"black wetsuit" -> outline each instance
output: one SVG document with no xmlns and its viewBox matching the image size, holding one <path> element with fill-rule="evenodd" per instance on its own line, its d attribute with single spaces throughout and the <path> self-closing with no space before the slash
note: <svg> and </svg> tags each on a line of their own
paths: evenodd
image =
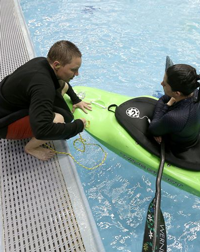
<svg viewBox="0 0 200 252">
<path fill-rule="evenodd" d="M 180 101 L 170 106 L 166 104 L 170 99 L 170 97 L 166 95 L 162 96 L 157 103 L 155 109 L 153 118 L 149 128 L 150 133 L 154 136 L 163 136 L 169 145 L 173 152 L 182 152 L 195 145 L 198 141 L 200 129 L 200 102 L 193 98 L 199 95 L 197 89 L 194 93 L 194 96 Z"/>
<path fill-rule="evenodd" d="M 45 57 L 40 57 L 31 60 L 20 67 L 14 72 L 3 80 L 0 84 L 0 138 L 6 138 L 7 130 L 8 125 L 28 115 L 30 116 L 30 122 L 33 134 L 37 139 L 46 140 L 67 139 L 74 136 L 78 133 L 82 131 L 84 126 L 82 121 L 79 119 L 69 123 L 73 120 L 73 116 L 59 91 L 60 86 L 55 74 Z M 70 85 L 67 93 L 70 97 L 74 105 L 75 104 L 81 101 L 75 93 Z M 66 124 L 57 123 L 53 123 L 54 117 L 55 116 L 54 112 L 62 114 L 65 120 Z"/>
</svg>

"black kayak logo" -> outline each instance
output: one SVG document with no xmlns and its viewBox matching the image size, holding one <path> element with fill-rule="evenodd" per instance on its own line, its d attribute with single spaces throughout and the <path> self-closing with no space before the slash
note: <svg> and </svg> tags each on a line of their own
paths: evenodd
<svg viewBox="0 0 200 252">
<path fill-rule="evenodd" d="M 126 115 L 132 118 L 139 118 L 140 114 L 140 112 L 138 108 L 134 107 L 131 107 L 126 110 Z"/>
</svg>

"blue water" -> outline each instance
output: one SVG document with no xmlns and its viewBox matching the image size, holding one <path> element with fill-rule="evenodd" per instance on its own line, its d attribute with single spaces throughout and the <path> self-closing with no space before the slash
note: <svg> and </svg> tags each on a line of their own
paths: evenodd
<svg viewBox="0 0 200 252">
<path fill-rule="evenodd" d="M 72 85 L 82 85 L 99 88 L 110 91 L 131 96 L 146 95 L 154 95 L 158 97 L 163 93 L 160 83 L 164 74 L 165 56 L 169 55 L 175 63 L 185 63 L 193 65 L 199 72 L 200 68 L 200 0 L 169 0 L 165 1 L 161 0 L 154 1 L 150 0 L 113 0 L 107 1 L 103 0 L 83 1 L 79 0 L 41 1 L 20 0 L 21 5 L 34 47 L 37 56 L 46 56 L 49 47 L 57 40 L 66 39 L 75 43 L 83 53 L 83 62 L 79 76 L 73 80 Z M 108 152 L 108 156 L 104 164 L 98 169 L 89 171 L 77 165 L 78 172 L 105 247 L 106 252 L 122 251 L 127 252 L 141 252 L 147 208 L 155 192 L 155 177 L 143 171 L 117 156 L 110 151 L 104 148 Z M 162 208 L 167 228 L 168 252 L 199 252 L 200 242 L 200 202 L 199 198 L 176 188 L 162 181 Z M 78 153 L 73 149 L 73 139 L 68 141 L 72 153 L 82 164 L 90 167 L 101 161 L 102 155 L 97 146 L 88 147 L 85 154 Z M 81 135 L 90 143 L 98 143 L 85 132 Z"/>
</svg>

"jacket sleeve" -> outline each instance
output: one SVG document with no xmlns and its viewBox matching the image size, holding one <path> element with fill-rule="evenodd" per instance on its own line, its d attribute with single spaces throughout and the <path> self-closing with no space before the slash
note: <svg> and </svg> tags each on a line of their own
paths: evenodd
<svg viewBox="0 0 200 252">
<path fill-rule="evenodd" d="M 149 127 L 149 132 L 154 136 L 161 136 L 170 132 L 173 128 L 173 118 L 171 117 L 171 113 L 167 113 L 169 112 L 169 106 L 166 104 L 169 100 L 171 98 L 165 95 L 158 100 L 158 101 L 155 107 L 153 118 L 151 123 Z"/>
<path fill-rule="evenodd" d="M 68 96 L 69 94 L 69 96 L 71 99 L 73 104 L 75 104 L 81 102 L 81 99 L 77 96 L 72 87 L 68 82 L 69 87 L 66 93 Z"/>
<path fill-rule="evenodd" d="M 70 123 L 53 123 L 55 115 L 53 110 L 55 95 L 55 88 L 53 83 L 47 78 L 44 82 L 44 76 L 42 77 L 43 81 L 39 83 L 35 81 L 34 84 L 29 87 L 30 104 L 29 109 L 30 122 L 33 133 L 36 138 L 42 140 L 51 140 L 68 139 L 74 136 L 82 131 L 84 127 L 83 122 L 79 119 L 76 120 Z M 38 80 L 38 75 L 37 78 Z"/>
</svg>

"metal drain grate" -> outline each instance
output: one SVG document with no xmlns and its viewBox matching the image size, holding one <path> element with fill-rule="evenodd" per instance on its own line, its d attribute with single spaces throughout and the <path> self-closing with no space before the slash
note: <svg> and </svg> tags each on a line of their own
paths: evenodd
<svg viewBox="0 0 200 252">
<path fill-rule="evenodd" d="M 14 70 L 30 59 L 29 54 L 23 32 L 17 13 L 15 5 L 13 0 L 1 0 L 0 7 L 0 24 L 1 22 L 0 31 L 0 81 L 7 75 L 14 71 Z"/>
<path fill-rule="evenodd" d="M 0 152 L 2 160 L 1 168 L 2 180 L 1 178 L 2 204 L 2 211 L 4 218 L 4 244 L 6 252 L 23 252 L 27 251 L 34 252 L 55 252 L 86 251 L 83 243 L 75 216 L 72 208 L 71 203 L 57 157 L 47 162 L 39 161 L 28 155 L 24 154 L 23 146 L 25 145 L 26 141 L 12 141 L 0 140 L 1 147 Z"/>
<path fill-rule="evenodd" d="M 1 200 L 3 223 L 3 228 L 4 252 L 11 252 L 82 252 L 86 251 L 82 239 L 64 179 L 60 167 L 57 157 L 49 161 L 42 162 L 24 153 L 24 146 L 27 141 L 9 141 L 0 139 L 0 172 Z M 20 12 L 17 8 L 17 4 L 18 0 L 1 0 L 0 7 L 0 80 L 30 59 L 34 54 L 27 45 L 27 41 L 24 34 L 26 29 L 20 21 L 23 17 L 19 16 Z"/>
</svg>

